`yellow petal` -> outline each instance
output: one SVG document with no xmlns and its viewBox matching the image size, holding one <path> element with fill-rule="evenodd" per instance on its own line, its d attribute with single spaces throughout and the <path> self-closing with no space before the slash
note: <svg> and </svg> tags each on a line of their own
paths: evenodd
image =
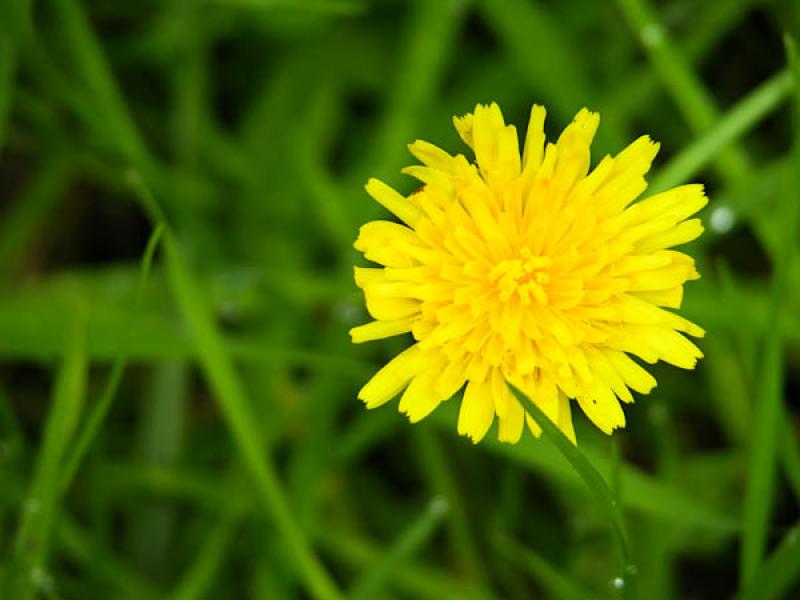
<svg viewBox="0 0 800 600">
<path fill-rule="evenodd" d="M 627 386 L 636 391 L 643 394 L 648 394 L 657 384 L 654 377 L 632 359 L 622 352 L 611 350 L 604 350 L 604 352 L 615 369 L 622 378 Z"/>
<path fill-rule="evenodd" d="M 651 291 L 667 289 L 682 285 L 688 280 L 695 279 L 697 274 L 693 264 L 687 264 L 672 264 L 666 267 L 645 271 L 636 272 L 629 275 L 628 291 Z"/>
<path fill-rule="evenodd" d="M 381 320 L 392 321 L 414 316 L 419 313 L 421 303 L 416 300 L 405 298 L 382 298 L 371 295 L 366 295 L 366 304 L 367 310 L 372 317 L 377 320 Z"/>
<path fill-rule="evenodd" d="M 385 183 L 375 178 L 370 178 L 365 186 L 366 192 L 380 204 L 409 226 L 413 227 L 420 219 L 422 215 L 421 211 L 411 202 Z"/>
<path fill-rule="evenodd" d="M 522 406 L 512 395 L 509 399 L 507 410 L 503 416 L 498 415 L 499 424 L 498 433 L 498 441 L 514 444 L 518 442 L 522 434 L 524 428 L 525 412 Z"/>
<path fill-rule="evenodd" d="M 448 363 L 440 374 L 435 383 L 437 393 L 443 398 L 448 399 L 456 393 L 464 384 L 466 380 L 466 361 L 457 359 L 450 359 Z"/>
<path fill-rule="evenodd" d="M 375 321 L 352 328 L 349 332 L 353 343 L 360 343 L 394 336 L 409 332 L 415 319 L 407 317 L 399 319 L 387 321 Z"/>
<path fill-rule="evenodd" d="M 452 194 L 454 188 L 450 176 L 446 173 L 434 168 L 418 165 L 412 165 L 401 169 L 401 173 L 411 176 L 415 178 L 427 186 L 434 186 L 439 188 L 448 194 Z"/>
<path fill-rule="evenodd" d="M 630 225 L 659 217 L 668 216 L 676 223 L 682 221 L 698 211 L 708 203 L 708 199 L 704 193 L 704 187 L 699 184 L 688 184 L 671 189 L 649 197 L 638 202 L 624 211 L 623 218 L 625 223 Z"/>
<path fill-rule="evenodd" d="M 489 379 L 490 383 L 490 389 L 496 413 L 498 417 L 504 417 L 509 409 L 509 407 L 513 400 L 511 392 L 506 383 L 505 378 L 499 368 L 495 368 L 491 370 Z"/>
<path fill-rule="evenodd" d="M 558 416 L 558 420 L 557 425 L 566 436 L 571 440 L 573 444 L 576 444 L 576 438 L 571 414 L 570 401 L 568 397 L 559 391 L 558 400 L 559 405 Z"/>
<path fill-rule="evenodd" d="M 693 369 L 696 365 L 698 359 L 704 355 L 694 344 L 681 334 L 671 329 L 660 327 L 653 327 L 643 326 L 640 335 L 647 336 L 653 346 L 658 349 L 660 359 L 684 369 Z"/>
<path fill-rule="evenodd" d="M 541 164 L 544 150 L 545 139 L 544 126 L 546 115 L 546 111 L 544 107 L 539 105 L 533 105 L 531 111 L 525 141 L 522 162 L 524 173 L 535 173 Z"/>
<path fill-rule="evenodd" d="M 605 354 L 593 347 L 589 347 L 587 351 L 593 370 L 602 383 L 611 388 L 618 398 L 624 402 L 629 403 L 633 403 L 633 398 L 627 386 L 622 378 L 610 362 Z"/>
<path fill-rule="evenodd" d="M 414 266 L 418 264 L 416 253 L 419 248 L 419 239 L 413 231 L 405 226 L 387 221 L 371 221 L 360 228 L 359 235 L 354 244 L 354 248 L 364 253 L 367 259 L 382 265 L 401 268 Z"/>
<path fill-rule="evenodd" d="M 584 178 L 588 172 L 590 161 L 590 145 L 599 124 L 599 114 L 591 112 L 584 108 L 576 116 L 571 124 L 565 128 L 557 142 L 558 160 L 555 171 L 554 185 L 564 190 L 580 179 Z"/>
<path fill-rule="evenodd" d="M 615 165 L 614 159 L 609 156 L 605 156 L 589 174 L 581 181 L 575 187 L 573 194 L 577 196 L 587 196 L 593 193 L 603 184 L 612 173 Z"/>
<path fill-rule="evenodd" d="M 411 423 L 415 423 L 425 418 L 441 403 L 444 398 L 436 393 L 434 383 L 442 363 L 438 363 L 434 368 L 429 368 L 414 378 L 403 393 L 398 407 L 401 412 L 407 415 Z"/>
<path fill-rule="evenodd" d="M 697 238 L 703 233 L 704 229 L 700 219 L 695 218 L 683 222 L 668 231 L 645 238 L 637 244 L 637 251 L 642 252 L 650 252 L 661 249 L 668 248 L 687 243 Z"/>
<path fill-rule="evenodd" d="M 534 437 L 538 438 L 541 434 L 541 428 L 535 420 L 529 413 L 525 413 L 525 418 L 526 424 L 528 428 Z"/>
<path fill-rule="evenodd" d="M 493 421 L 495 410 L 491 394 L 491 384 L 487 381 L 481 382 L 469 381 L 465 390 L 459 414 L 457 429 L 459 434 L 470 437 L 473 443 L 477 443 L 485 436 Z"/>
<path fill-rule="evenodd" d="M 653 160 L 659 149 L 659 144 L 654 142 L 647 136 L 641 136 L 620 153 L 614 157 L 614 165 L 611 173 L 599 189 L 595 197 L 597 202 L 608 209 L 611 214 L 621 211 L 644 191 L 647 186 L 644 176 L 649 170 Z"/>
<path fill-rule="evenodd" d="M 464 156 L 460 154 L 453 156 L 435 145 L 422 140 L 417 140 L 408 146 L 410 152 L 425 165 L 440 172 L 446 173 L 450 175 L 457 175 L 465 173 L 470 170 L 470 165 Z"/>
<path fill-rule="evenodd" d="M 474 117 L 472 113 L 468 113 L 460 117 L 453 117 L 453 123 L 459 135 L 466 145 L 473 149 L 473 131 Z"/>
<path fill-rule="evenodd" d="M 625 425 L 625 417 L 619 402 L 610 387 L 604 384 L 600 380 L 596 380 L 584 393 L 578 394 L 577 400 L 582 410 L 598 428 L 606 434 L 610 434 L 614 429 Z"/>
<path fill-rule="evenodd" d="M 365 402 L 367 408 L 375 408 L 387 402 L 401 391 L 415 375 L 422 371 L 426 364 L 427 355 L 415 345 L 413 345 L 396 356 L 377 372 L 373 376 L 361 389 L 358 394 L 358 398 Z"/>
<path fill-rule="evenodd" d="M 490 175 L 494 178 L 501 179 L 509 179 L 518 175 L 520 171 L 520 162 L 519 145 L 515 127 L 505 124 L 501 111 L 495 102 L 488 106 L 478 105 L 475 110 L 473 120 L 472 141 L 477 163 L 484 177 Z"/>
<path fill-rule="evenodd" d="M 667 289 L 635 292 L 635 295 L 639 298 L 654 305 L 677 309 L 681 307 L 683 298 L 683 285 L 678 285 Z"/>
</svg>

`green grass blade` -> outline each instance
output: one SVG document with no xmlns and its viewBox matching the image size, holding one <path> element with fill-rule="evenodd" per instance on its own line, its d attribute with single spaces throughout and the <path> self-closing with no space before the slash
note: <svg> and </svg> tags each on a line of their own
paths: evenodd
<svg viewBox="0 0 800 600">
<path fill-rule="evenodd" d="M 781 316 L 800 224 L 800 202 L 796 201 L 800 188 L 800 87 L 800 70 L 793 40 L 787 37 L 786 42 L 791 74 L 794 79 L 796 118 L 793 154 L 794 168 L 792 174 L 793 179 L 785 194 L 782 209 L 783 227 L 781 243 L 774 268 L 770 291 L 770 308 L 764 334 L 764 344 L 759 382 L 749 460 L 747 486 L 745 494 L 741 551 L 740 584 L 747 585 L 752 581 L 765 552 L 774 495 L 778 441 L 781 428 L 780 417 L 782 413 L 783 391 L 783 334 L 781 328 Z"/>
<path fill-rule="evenodd" d="M 286 501 L 286 496 L 265 450 L 257 422 L 213 316 L 205 301 L 203 292 L 189 268 L 177 240 L 165 222 L 162 211 L 142 179 L 135 175 L 130 178 L 132 186 L 147 213 L 154 222 L 164 224 L 163 245 L 168 279 L 176 302 L 192 334 L 203 373 L 216 398 L 241 458 L 252 479 L 263 502 L 263 507 L 284 539 L 309 590 L 318 600 L 335 600 L 341 597 L 335 584 L 310 548 Z"/>
<path fill-rule="evenodd" d="M 447 522 L 447 527 L 453 552 L 469 576 L 482 583 L 486 580 L 483 564 L 468 517 L 463 496 L 448 462 L 448 458 L 435 432 L 427 428 L 420 428 L 414 437 L 417 447 L 418 463 L 433 492 L 446 500 L 450 508 L 450 517 Z"/>
<path fill-rule="evenodd" d="M 207 4 L 228 8 L 258 10 L 281 10 L 314 13 L 322 15 L 351 16 L 361 14 L 365 9 L 365 2 L 353 0 L 231 0 L 205 0 Z"/>
<path fill-rule="evenodd" d="M 492 597 L 478 590 L 466 587 L 461 580 L 445 575 L 441 570 L 407 561 L 399 564 L 389 575 L 394 586 L 407 592 L 409 597 L 432 600 L 440 600 L 444 598 L 456 598 L 468 600 L 488 600 Z M 362 568 L 366 564 L 374 564 L 382 559 L 381 549 L 366 540 L 351 533 L 329 529 L 323 529 L 318 532 L 319 541 L 328 553 L 345 564 L 357 569 Z"/>
<path fill-rule="evenodd" d="M 239 515 L 234 513 L 227 513 L 214 528 L 201 548 L 195 561 L 170 595 L 170 600 L 200 600 L 204 597 L 208 596 L 208 592 L 231 544 L 239 519 Z"/>
<path fill-rule="evenodd" d="M 6 279 L 13 270 L 15 261 L 19 261 L 21 252 L 37 227 L 41 227 L 44 216 L 51 210 L 61 194 L 69 179 L 70 174 L 64 157 L 59 156 L 46 162 L 28 187 L 20 196 L 13 208 L 4 217 L 0 225 L 0 277 Z"/>
<path fill-rule="evenodd" d="M 17 62 L 17 38 L 9 31 L 5 31 L 5 26 L 0 31 L 0 152 L 2 151 L 12 99 Z M 7 8 L 2 12 L 8 12 Z"/>
<path fill-rule="evenodd" d="M 679 153 L 661 169 L 648 188 L 651 193 L 657 193 L 686 182 L 695 175 L 726 146 L 741 136 L 757 124 L 779 106 L 788 96 L 794 86 L 791 74 L 787 71 L 782 71 L 769 79 L 742 99 L 718 120 L 714 126 Z"/>
<path fill-rule="evenodd" d="M 622 570 L 616 581 L 622 581 L 623 592 L 627 597 L 634 592 L 629 591 L 634 587 L 634 577 L 636 570 L 631 557 L 628 540 L 623 517 L 619 502 L 604 479 L 584 455 L 549 419 L 540 408 L 515 386 L 509 386 L 517 399 L 526 409 L 539 425 L 547 437 L 570 464 L 607 512 L 610 519 L 615 538 L 622 562 Z"/>
<path fill-rule="evenodd" d="M 124 158 L 141 167 L 145 167 L 149 159 L 147 148 L 131 117 L 123 97 L 116 83 L 111 69 L 105 57 L 101 46 L 79 2 L 75 0 L 56 0 L 52 4 L 59 18 L 60 26 L 68 42 L 68 47 L 85 83 L 90 88 L 95 99 L 94 107 L 100 114 L 109 143 L 122 151 Z"/>
<path fill-rule="evenodd" d="M 88 576 L 99 579 L 106 588 L 113 591 L 107 597 L 142 600 L 153 600 L 161 598 L 153 583 L 146 579 L 119 556 L 98 541 L 93 532 L 83 528 L 73 519 L 66 516 L 59 522 L 58 533 L 60 550 Z"/>
<path fill-rule="evenodd" d="M 699 65 L 723 38 L 737 27 L 748 15 L 754 4 L 758 4 L 764 0 L 729 0 L 722 3 L 706 3 L 697 6 L 697 11 L 687 25 L 692 27 L 678 41 L 677 49 L 691 65 Z M 626 77 L 624 83 L 611 92 L 604 104 L 628 118 L 645 112 L 662 92 L 663 87 L 659 77 L 648 64 Z"/>
<path fill-rule="evenodd" d="M 680 488 L 670 483 L 658 479 L 629 464 L 623 464 L 620 468 L 621 479 L 624 483 L 625 494 L 620 500 L 625 507 L 642 515 L 655 518 L 674 527 L 688 528 L 697 527 L 722 533 L 733 533 L 741 526 L 738 517 L 719 511 L 700 502 Z M 560 484 L 579 489 L 585 488 L 581 478 L 569 465 L 564 456 L 553 446 L 539 443 L 530 436 L 526 436 L 513 446 L 487 437 L 478 448 L 501 455 L 506 459 Z M 603 476 L 610 479 L 612 468 L 609 458 L 584 444 L 582 451 Z M 453 416 L 443 410 L 430 415 L 437 425 L 452 433 Z"/>
<path fill-rule="evenodd" d="M 408 155 L 406 145 L 419 135 L 419 117 L 431 108 L 431 101 L 446 74 L 449 57 L 471 0 L 456 4 L 443 0 L 416 0 L 409 3 L 412 7 L 404 48 L 405 53 L 398 65 L 387 98 L 387 104 L 378 124 L 374 128 L 376 133 L 371 142 L 370 151 L 363 153 L 367 159 L 365 164 L 356 166 L 352 171 L 355 179 L 360 186 L 368 175 L 386 179 L 395 178 L 398 166 L 403 164 Z M 372 207 L 373 214 L 380 214 L 377 208 Z"/>
<path fill-rule="evenodd" d="M 389 580 L 392 573 L 400 563 L 413 554 L 433 533 L 449 511 L 449 505 L 444 498 L 436 497 L 431 502 L 423 514 L 405 530 L 385 553 L 382 559 L 373 565 L 355 585 L 349 595 L 352 600 L 368 600 L 379 595 L 382 588 Z"/>
<path fill-rule="evenodd" d="M 797 438 L 790 418 L 785 410 L 781 417 L 783 424 L 783 434 L 781 437 L 782 446 L 781 451 L 781 457 L 783 464 L 783 469 L 788 482 L 792 489 L 795 497 L 796 502 L 800 503 L 800 443 Z"/>
<path fill-rule="evenodd" d="M 695 74 L 680 51 L 671 41 L 667 30 L 657 17 L 655 12 L 647 0 L 618 0 L 618 4 L 630 26 L 641 42 L 655 70 L 678 106 L 684 118 L 696 134 L 700 134 L 710 129 L 718 118 L 717 110 L 713 99 L 703 84 Z M 726 152 L 719 154 L 718 161 L 720 171 L 728 181 L 737 181 L 745 175 L 748 169 L 748 159 L 739 149 L 732 148 Z"/>
<path fill-rule="evenodd" d="M 561 122 L 569 122 L 577 111 L 594 97 L 584 61 L 549 3 L 520 0 L 480 0 L 478 7 L 487 23 L 496 33 L 511 61 L 515 63 L 521 74 L 523 83 L 547 104 L 549 113 Z M 599 144 L 607 149 L 623 147 L 627 137 L 621 124 L 615 114 L 603 112 L 603 125 L 598 131 Z"/>
<path fill-rule="evenodd" d="M 558 600 L 589 600 L 598 596 L 577 583 L 575 577 L 571 574 L 561 572 L 528 548 L 504 535 L 499 535 L 495 541 L 498 549 L 505 559 L 524 568 L 531 576 L 547 592 L 548 597 Z"/>
<path fill-rule="evenodd" d="M 786 535 L 780 544 L 764 562 L 738 596 L 738 600 L 776 600 L 788 597 L 787 593 L 800 577 L 800 526 L 795 525 Z"/>
<path fill-rule="evenodd" d="M 69 456 L 65 461 L 61 481 L 62 488 L 67 489 L 75 476 L 82 460 L 102 425 L 120 386 L 128 360 L 127 354 L 123 351 L 114 361 L 99 401 L 93 408 L 85 423 Z M 130 328 L 127 333 L 129 338 L 135 330 L 138 313 L 151 268 L 154 256 L 164 228 L 159 224 L 150 235 L 141 261 L 140 272 L 134 298 Z"/>
<path fill-rule="evenodd" d="M 79 316 L 55 382 L 53 396 L 27 497 L 21 506 L 21 512 L 6 589 L 11 591 L 10 597 L 21 600 L 32 598 L 38 593 L 35 587 L 45 580 L 47 559 L 50 548 L 53 525 L 57 514 L 60 497 L 59 475 L 67 448 L 78 424 L 83 401 L 88 367 L 85 349 L 85 330 L 83 326 L 83 317 Z"/>
</svg>

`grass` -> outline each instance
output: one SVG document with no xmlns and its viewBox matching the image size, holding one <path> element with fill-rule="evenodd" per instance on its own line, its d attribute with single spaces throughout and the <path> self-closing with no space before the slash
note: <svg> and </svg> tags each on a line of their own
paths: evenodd
<svg viewBox="0 0 800 600">
<path fill-rule="evenodd" d="M 411 598 L 525 599 L 530 598 L 790 598 L 800 592 L 798 420 L 800 265 L 797 260 L 798 190 L 797 66 L 781 40 L 800 28 L 798 8 L 787 0 L 565 2 L 466 0 L 234 0 L 110 3 L 93 0 L 7 0 L 0 12 L 0 599 Z M 709 193 L 705 235 L 689 248 L 704 278 L 687 286 L 683 313 L 706 328 L 705 358 L 693 373 L 657 366 L 658 388 L 626 409 L 628 426 L 609 441 L 576 412 L 578 449 L 545 422 L 543 437 L 511 446 L 497 442 L 493 431 L 477 446 L 455 435 L 458 401 L 447 402 L 423 423 L 411 427 L 393 403 L 368 413 L 354 397 L 359 387 L 404 341 L 351 346 L 346 331 L 367 318 L 352 278 L 353 242 L 360 223 L 387 215 L 362 190 L 367 177 L 377 176 L 406 193 L 414 189 L 399 170 L 411 161 L 405 146 L 419 137 L 462 152 L 450 118 L 492 99 L 521 130 L 533 101 L 548 106 L 548 133 L 558 132 L 583 105 L 602 112 L 593 162 L 646 132 L 662 143 L 648 191 L 699 180 Z"/>
</svg>

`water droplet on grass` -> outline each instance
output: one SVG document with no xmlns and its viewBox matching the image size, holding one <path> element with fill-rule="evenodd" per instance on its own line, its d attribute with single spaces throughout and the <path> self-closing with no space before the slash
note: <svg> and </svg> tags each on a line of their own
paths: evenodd
<svg viewBox="0 0 800 600">
<path fill-rule="evenodd" d="M 437 514 L 442 514 L 446 513 L 449 509 L 449 504 L 446 498 L 440 496 L 436 496 L 431 502 L 429 509 L 432 513 Z"/>
<path fill-rule="evenodd" d="M 712 211 L 709 222 L 711 228 L 715 233 L 722 234 L 726 233 L 732 229 L 736 221 L 735 214 L 732 209 L 726 206 L 719 206 Z"/>
<path fill-rule="evenodd" d="M 642 28 L 640 32 L 641 39 L 643 44 L 648 47 L 653 47 L 662 43 L 665 36 L 665 32 L 662 26 L 657 23 L 650 23 Z"/>
<path fill-rule="evenodd" d="M 621 577 L 617 577 L 612 580 L 612 585 L 615 589 L 620 590 L 624 588 L 625 584 L 625 580 Z"/>
<path fill-rule="evenodd" d="M 54 590 L 54 584 L 52 576 L 39 567 L 34 567 L 31 571 L 30 576 L 32 584 L 38 589 L 46 593 L 52 593 Z"/>
</svg>

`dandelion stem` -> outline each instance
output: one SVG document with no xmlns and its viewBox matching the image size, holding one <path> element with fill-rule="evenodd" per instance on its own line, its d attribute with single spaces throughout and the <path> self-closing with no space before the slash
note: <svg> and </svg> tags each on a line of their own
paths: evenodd
<svg viewBox="0 0 800 600">
<path fill-rule="evenodd" d="M 601 475 L 576 446 L 550 420 L 540 408 L 521 391 L 509 383 L 510 388 L 519 402 L 523 404 L 547 437 L 571 465 L 608 513 L 622 562 L 622 572 L 614 583 L 622 592 L 624 598 L 635 598 L 634 579 L 636 568 L 631 559 L 628 538 L 622 513 L 619 502 Z"/>
</svg>

